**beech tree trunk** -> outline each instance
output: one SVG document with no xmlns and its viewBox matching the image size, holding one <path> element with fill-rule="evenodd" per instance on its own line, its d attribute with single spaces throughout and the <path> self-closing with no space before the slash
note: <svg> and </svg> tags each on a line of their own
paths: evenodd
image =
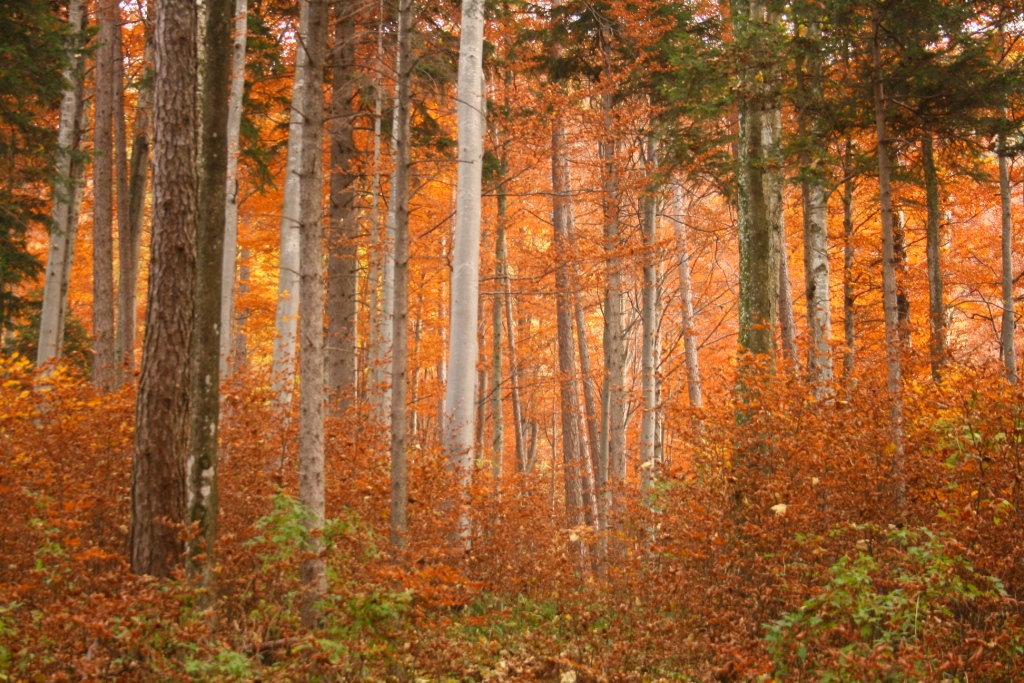
<svg viewBox="0 0 1024 683">
<path fill-rule="evenodd" d="M 116 10 L 114 0 L 100 0 L 97 9 L 98 28 L 94 78 L 95 88 L 94 106 L 93 173 L 93 303 L 92 307 L 93 337 L 92 380 L 101 391 L 112 390 L 115 380 L 114 295 L 113 272 L 113 169 L 114 154 L 112 134 L 114 83 L 114 32 L 117 28 Z"/>
<path fill-rule="evenodd" d="M 657 267 L 655 253 L 657 241 L 657 197 L 649 186 L 643 199 L 643 244 L 642 251 L 643 275 L 641 320 L 642 324 L 641 379 L 642 413 L 640 447 L 640 463 L 641 493 L 645 496 L 650 493 L 655 478 L 656 458 L 657 392 L 656 371 L 657 367 L 656 350 L 657 320 Z M 649 136 L 646 162 L 649 181 L 655 171 L 657 162 L 653 136 Z"/>
<path fill-rule="evenodd" d="M 897 517 L 904 518 L 906 510 L 906 490 L 901 356 L 902 348 L 896 280 L 896 260 L 888 143 L 886 128 L 885 98 L 883 86 L 879 36 L 881 18 L 877 6 L 874 10 L 873 22 L 872 59 L 874 71 L 874 100 L 881 212 L 883 251 L 883 303 L 885 322 L 885 340 L 888 371 L 887 386 L 890 399 L 890 425 L 893 450 L 891 473 L 893 485 L 893 501 Z"/>
<path fill-rule="evenodd" d="M 926 249 L 929 287 L 930 355 L 932 376 L 937 381 L 940 377 L 940 371 L 945 362 L 946 350 L 946 318 L 943 294 L 943 284 L 941 258 L 941 211 L 938 176 L 934 159 L 933 139 L 929 134 L 921 138 L 921 150 L 925 182 L 927 205 L 927 228 Z"/>
<path fill-rule="evenodd" d="M 308 0 L 306 41 L 305 86 L 300 100 L 303 119 L 299 168 L 300 270 L 300 300 L 302 304 L 300 323 L 300 374 L 302 378 L 299 401 L 299 488 L 300 500 L 306 512 L 304 523 L 308 534 L 304 549 L 313 555 L 300 566 L 300 573 L 304 586 L 302 620 L 306 626 L 312 626 L 320 618 L 314 604 L 326 591 L 327 580 L 323 558 L 322 533 L 325 520 L 324 413 L 325 400 L 324 353 L 324 294 L 322 202 L 322 161 L 321 144 L 324 114 L 323 91 L 330 0 Z"/>
<path fill-rule="evenodd" d="M 273 388 L 278 404 L 283 407 L 291 406 L 294 383 L 296 337 L 300 299 L 299 275 L 300 259 L 299 202 L 301 144 L 305 113 L 302 109 L 308 77 L 308 22 L 309 0 L 299 0 L 300 16 L 295 52 L 294 73 L 280 231 L 278 298 L 275 315 L 275 339 L 272 358 Z"/>
<path fill-rule="evenodd" d="M 231 79 L 227 123 L 227 163 L 225 187 L 225 217 L 222 271 L 220 345 L 220 372 L 222 377 L 227 377 L 238 368 L 240 362 L 233 354 L 234 343 L 233 334 L 235 327 L 235 289 L 236 265 L 238 258 L 238 232 L 239 186 L 238 177 L 239 145 L 245 78 L 245 61 L 247 37 L 247 0 L 235 0 L 235 18 L 232 51 Z"/>
<path fill-rule="evenodd" d="M 414 26 L 413 0 L 399 0 L 398 68 L 395 122 L 395 167 L 391 191 L 391 208 L 394 243 L 393 260 L 393 283 L 391 293 L 392 308 L 389 315 L 392 324 L 390 410 L 391 444 L 391 464 L 390 541 L 394 548 L 402 548 L 406 544 L 408 495 L 407 468 L 408 296 L 409 232 L 409 191 L 411 167 L 411 136 L 412 33 Z M 471 390 L 468 402 L 472 411 L 474 397 Z M 470 329 L 474 340 L 476 328 L 474 324 Z"/>
<path fill-rule="evenodd" d="M 1001 262 L 1002 270 L 1001 283 L 1002 305 L 1001 330 L 1001 353 L 1007 379 L 1010 384 L 1016 384 L 1018 377 L 1016 361 L 1015 334 L 1015 304 L 1013 288 L 1013 233 L 1009 170 L 1006 156 L 1002 152 L 1005 143 L 1000 139 L 999 172 L 1001 203 Z"/>
<path fill-rule="evenodd" d="M 231 37 L 234 0 L 205 0 L 205 61 L 202 85 L 201 119 L 201 161 L 198 190 L 199 206 L 212 208 L 199 213 L 198 217 L 195 303 L 194 312 L 191 423 L 189 443 L 189 522 L 197 524 L 202 542 L 191 547 L 189 555 L 193 565 L 203 565 L 205 581 L 211 581 L 212 554 L 216 537 L 218 507 L 217 464 L 220 387 L 220 336 L 225 224 L 226 214 L 220 207 L 225 207 L 228 157 L 227 143 L 229 99 L 233 48 Z M 204 553 L 208 557 L 200 563 L 197 556 Z"/>
<path fill-rule="evenodd" d="M 681 188 L 678 184 L 674 189 L 675 211 L 675 235 L 678 254 L 678 264 L 680 283 L 681 308 L 682 312 L 681 321 L 683 327 L 685 362 L 689 403 L 692 408 L 699 409 L 703 407 L 702 393 L 693 305 L 693 295 L 691 277 L 689 244 L 687 235 L 686 212 Z"/>
<path fill-rule="evenodd" d="M 612 117 L 613 93 L 606 92 L 601 95 L 604 138 L 599 151 L 601 157 L 604 190 L 603 205 L 603 243 L 606 259 L 605 274 L 603 346 L 604 378 L 602 386 L 602 417 L 598 467 L 596 476 L 599 490 L 605 492 L 605 508 L 612 507 L 614 491 L 608 485 L 610 481 L 620 486 L 625 480 L 626 470 L 625 435 L 627 398 L 625 388 L 625 361 L 622 292 L 621 260 L 618 252 L 621 246 L 616 156 Z M 611 48 L 608 36 L 602 32 L 603 77 L 611 85 Z"/>
<path fill-rule="evenodd" d="M 444 410 L 446 425 L 444 430 L 445 450 L 462 489 L 461 496 L 467 496 L 473 469 L 475 376 L 479 353 L 477 336 L 478 314 L 482 169 L 486 98 L 483 67 L 484 1 L 480 0 L 463 0 L 457 97 L 458 137 L 458 165 L 456 218 L 451 281 L 452 298 L 449 331 L 449 348 Z M 464 507 L 459 516 L 459 535 L 468 542 L 469 526 L 468 510 Z"/>
<path fill-rule="evenodd" d="M 336 3 L 335 8 L 335 42 L 332 69 L 332 89 L 330 209 L 327 266 L 328 285 L 327 300 L 327 337 L 326 368 L 328 389 L 337 397 L 339 411 L 344 412 L 350 404 L 356 384 L 356 335 L 358 278 L 357 242 L 359 233 L 358 216 L 355 205 L 355 189 L 356 173 L 352 166 L 357 153 L 354 136 L 355 56 L 355 15 L 357 10 L 353 3 Z"/>
<path fill-rule="evenodd" d="M 181 562 L 184 548 L 180 530 L 173 525 L 186 522 L 186 454 L 190 408 L 190 378 L 195 286 L 197 211 L 197 123 L 196 112 L 197 58 L 196 11 L 190 0 L 155 0 L 155 27 L 154 140 L 152 236 L 148 308 L 137 402 L 131 497 L 131 566 L 133 573 L 167 577 Z"/>
<path fill-rule="evenodd" d="M 380 164 L 381 160 L 383 90 L 382 89 L 384 3 L 380 0 L 378 11 L 377 39 L 374 84 L 373 152 L 372 161 L 370 224 L 369 228 L 370 246 L 368 258 L 369 264 L 366 286 L 368 293 L 368 345 L 366 382 L 371 399 L 377 404 L 380 391 L 382 334 L 380 318 L 379 293 L 381 282 L 380 196 L 381 180 Z"/>
<path fill-rule="evenodd" d="M 511 280 L 506 253 L 503 266 L 504 278 L 503 284 L 506 303 L 504 313 L 508 339 L 509 365 L 509 373 L 515 430 L 516 450 L 516 471 L 523 474 L 532 470 L 533 459 L 528 453 L 525 442 L 525 426 L 519 386 L 520 370 L 518 363 L 516 344 L 516 330 L 512 310 L 514 302 L 511 290 Z"/>
<path fill-rule="evenodd" d="M 506 307 L 505 283 L 507 275 L 505 271 L 507 259 L 505 239 L 506 228 L 507 194 L 503 184 L 507 161 L 503 155 L 501 162 L 498 187 L 496 188 L 497 200 L 497 213 L 495 243 L 495 278 L 496 290 L 492 298 L 492 424 L 493 428 L 492 445 L 493 456 L 492 473 L 496 481 L 500 481 L 503 471 L 504 429 L 503 395 L 504 389 L 503 360 L 503 313 Z M 521 438 L 517 432 L 517 445 Z"/>
<path fill-rule="evenodd" d="M 68 7 L 68 27 L 69 51 L 73 56 L 64 72 L 67 87 L 62 94 L 56 156 L 55 178 L 52 190 L 53 208 L 36 361 L 36 367 L 46 368 L 61 356 L 63 341 L 63 321 L 66 314 L 66 290 L 77 227 L 77 206 L 80 194 L 79 186 L 75 181 L 79 165 L 74 160 L 79 144 L 83 114 L 83 93 L 84 67 L 82 53 L 77 47 L 81 41 L 87 14 L 82 0 L 70 0 Z"/>
</svg>

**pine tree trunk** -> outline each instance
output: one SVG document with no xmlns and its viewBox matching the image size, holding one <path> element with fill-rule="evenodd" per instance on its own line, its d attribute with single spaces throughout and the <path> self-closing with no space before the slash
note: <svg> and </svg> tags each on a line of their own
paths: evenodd
<svg viewBox="0 0 1024 683">
<path fill-rule="evenodd" d="M 681 187 L 677 185 L 674 192 L 675 206 L 675 235 L 678 254 L 678 263 L 682 314 L 681 319 L 684 337 L 684 347 L 688 394 L 690 407 L 696 409 L 701 409 L 703 404 L 693 304 L 693 293 L 691 280 L 689 243 L 687 235 L 686 215 Z"/>
<path fill-rule="evenodd" d="M 238 173 L 239 145 L 245 77 L 245 63 L 247 36 L 247 0 L 235 0 L 235 18 L 232 51 L 231 81 L 228 105 L 227 142 L 227 168 L 226 172 L 224 246 L 222 271 L 220 346 L 220 372 L 222 377 L 229 377 L 238 367 L 238 360 L 233 353 L 233 334 L 235 327 L 235 289 L 236 265 L 238 258 L 238 233 L 239 187 Z"/>
<path fill-rule="evenodd" d="M 83 115 L 83 59 L 77 46 L 81 41 L 86 15 L 83 0 L 71 0 L 68 7 L 68 35 L 70 52 L 74 55 L 64 72 L 67 87 L 62 94 L 58 134 L 55 179 L 52 190 L 53 208 L 50 241 L 48 250 L 36 361 L 37 368 L 45 368 L 61 356 L 63 321 L 66 309 L 66 291 L 63 285 L 68 279 L 78 220 L 72 221 L 72 216 L 78 217 L 76 207 L 80 190 L 75 182 L 76 172 L 74 157 L 78 149 Z"/>
<path fill-rule="evenodd" d="M 1009 172 L 1007 158 L 1002 152 L 1005 143 L 1000 139 L 999 176 L 1001 196 L 1001 264 L 1002 268 L 1001 283 L 1002 305 L 1001 332 L 1001 353 L 1007 380 L 1011 384 L 1016 384 L 1018 377 L 1015 342 L 1015 304 L 1013 288 L 1013 231 Z"/>
<path fill-rule="evenodd" d="M 114 32 L 116 28 L 116 14 L 114 0 L 100 0 L 97 9 L 98 28 L 94 78 L 95 86 L 94 106 L 93 173 L 93 353 L 92 374 L 93 382 L 102 391 L 112 390 L 115 380 L 114 296 L 113 273 L 113 150 L 112 130 L 114 81 Z"/>
<path fill-rule="evenodd" d="M 409 193 L 411 166 L 411 136 L 412 34 L 414 26 L 413 0 L 399 0 L 399 12 L 396 131 L 394 139 L 396 156 L 391 192 L 391 208 L 394 240 L 392 306 L 390 313 L 392 327 L 390 408 L 391 460 L 390 542 L 393 548 L 401 548 L 406 544 L 408 495 L 407 466 L 407 403 L 408 325 L 409 222 Z M 471 329 L 475 341 L 475 324 Z M 472 392 L 469 401 L 472 410 Z"/>
<path fill-rule="evenodd" d="M 198 218 L 195 307 L 194 312 L 191 423 L 189 443 L 189 522 L 197 523 L 201 542 L 189 549 L 193 565 L 202 565 L 204 580 L 211 581 L 212 555 L 216 536 L 218 505 L 217 482 L 217 463 L 220 387 L 220 332 L 224 250 L 225 212 L 218 210 L 226 204 L 228 114 L 233 48 L 231 37 L 234 0 L 205 0 L 205 61 L 202 86 L 201 165 L 199 171 L 199 206 L 214 208 L 200 213 Z M 198 562 L 196 555 L 207 554 L 207 560 Z"/>
<path fill-rule="evenodd" d="M 481 195 L 486 96 L 483 69 L 484 0 L 463 0 L 458 81 L 458 157 L 457 200 L 451 283 L 452 300 L 449 330 L 449 348 L 444 411 L 444 441 L 451 468 L 457 475 L 463 497 L 467 495 L 472 476 L 474 436 L 474 388 L 479 351 L 477 338 L 479 282 Z M 468 543 L 469 519 L 464 504 L 459 519 L 459 535 Z"/>
<path fill-rule="evenodd" d="M 929 291 L 930 344 L 931 368 L 933 379 L 938 380 L 946 356 L 945 345 L 946 328 L 941 258 L 941 212 L 938 175 L 935 167 L 933 141 L 931 135 L 924 135 L 921 140 L 921 150 L 926 189 L 927 207 L 927 232 L 926 245 Z"/>
<path fill-rule="evenodd" d="M 308 533 L 304 549 L 313 556 L 303 562 L 300 572 L 305 591 L 301 617 L 305 626 L 312 626 L 320 618 L 314 603 L 326 593 L 326 577 L 321 536 L 325 519 L 324 422 L 325 393 L 324 388 L 324 294 L 322 202 L 322 160 L 321 145 L 324 115 L 323 90 L 330 0 L 308 0 L 308 29 L 306 33 L 306 80 L 300 101 L 303 118 L 300 148 L 299 178 L 300 260 L 300 374 L 302 380 L 299 401 L 299 498 L 307 514 L 303 522 Z"/>
<path fill-rule="evenodd" d="M 357 151 L 354 138 L 355 54 L 355 6 L 350 3 L 336 3 L 335 8 L 335 41 L 332 71 L 331 168 L 330 220 L 328 238 L 327 273 L 328 278 L 327 311 L 328 320 L 326 361 L 327 387 L 338 399 L 337 411 L 344 412 L 350 404 L 356 384 L 356 336 L 358 277 L 357 244 L 359 230 L 355 199 L 356 174 L 353 165 Z"/>
<path fill-rule="evenodd" d="M 155 27 L 154 140 L 152 237 L 147 321 L 137 401 L 131 496 L 131 568 L 134 573 L 166 577 L 180 564 L 184 548 L 180 530 L 173 525 L 186 522 L 187 463 L 186 458 L 190 408 L 190 379 L 196 259 L 197 200 L 197 123 L 196 112 L 197 60 L 196 7 L 188 0 L 155 0 Z"/>
<path fill-rule="evenodd" d="M 299 275 L 300 259 L 299 201 L 301 144 L 305 113 L 302 108 L 308 76 L 308 53 L 307 42 L 309 0 L 300 0 L 300 17 L 295 53 L 294 74 L 280 230 L 279 272 L 278 295 L 275 316 L 275 337 L 272 360 L 273 388 L 278 405 L 285 408 L 291 405 L 294 385 L 296 337 L 300 299 Z"/>
<path fill-rule="evenodd" d="M 883 249 L 883 303 L 885 322 L 885 340 L 888 372 L 887 387 L 890 399 L 890 425 L 893 450 L 891 473 L 893 484 L 893 501 L 897 518 L 904 518 L 906 511 L 906 491 L 901 357 L 902 347 L 897 297 L 894 222 L 891 195 L 890 168 L 881 60 L 879 40 L 880 22 L 879 8 L 875 7 L 873 21 L 872 59 L 874 71 L 874 101 L 880 195 Z"/>
</svg>

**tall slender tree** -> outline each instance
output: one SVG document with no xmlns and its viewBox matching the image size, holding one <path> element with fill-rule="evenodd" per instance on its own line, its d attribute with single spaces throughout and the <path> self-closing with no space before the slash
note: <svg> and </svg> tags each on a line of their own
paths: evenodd
<svg viewBox="0 0 1024 683">
<path fill-rule="evenodd" d="M 154 58 L 155 62 L 152 237 L 147 321 L 137 402 L 131 494 L 130 564 L 134 573 L 166 577 L 181 561 L 184 548 L 178 525 L 186 521 L 186 455 L 190 409 L 190 379 L 196 259 L 197 200 L 197 114 L 196 110 L 197 60 L 196 6 L 188 0 L 155 0 Z"/>
</svg>

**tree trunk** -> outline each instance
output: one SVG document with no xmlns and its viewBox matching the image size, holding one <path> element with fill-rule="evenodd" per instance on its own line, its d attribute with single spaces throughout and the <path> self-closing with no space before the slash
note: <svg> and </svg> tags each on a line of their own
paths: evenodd
<svg viewBox="0 0 1024 683">
<path fill-rule="evenodd" d="M 883 303 L 885 322 L 885 340 L 888 371 L 887 386 L 890 399 L 890 425 L 893 450 L 891 473 L 893 484 L 893 500 L 897 518 L 904 518 L 906 511 L 906 492 L 901 357 L 902 347 L 897 298 L 894 225 L 891 195 L 890 168 L 880 48 L 880 10 L 875 6 L 873 20 L 872 60 L 874 71 L 874 101 L 879 179 L 883 249 Z"/>
<path fill-rule="evenodd" d="M 687 236 L 686 214 L 681 186 L 677 185 L 674 191 L 675 205 L 675 234 L 678 253 L 678 262 L 684 343 L 685 361 L 689 402 L 691 408 L 699 409 L 703 408 L 702 390 L 700 377 L 697 342 L 693 306 L 693 296 L 690 267 L 690 254 Z"/>
<path fill-rule="evenodd" d="M 495 281 L 497 288 L 492 298 L 492 418 L 493 425 L 492 448 L 493 454 L 492 473 L 496 482 L 501 480 L 503 467 L 504 435 L 503 393 L 504 389 L 503 364 L 503 314 L 506 304 L 506 295 L 504 289 L 506 278 L 505 266 L 507 259 L 505 239 L 506 226 L 507 196 L 503 183 L 507 161 L 503 156 L 497 191 L 497 214 L 495 244 Z"/>
<path fill-rule="evenodd" d="M 641 319 L 642 323 L 641 380 L 642 409 L 640 455 L 641 494 L 645 496 L 650 495 L 655 479 L 656 457 L 657 391 L 656 373 L 657 365 L 656 353 L 657 317 L 657 268 L 655 251 L 657 243 L 657 198 L 652 187 L 648 186 L 643 200 L 643 243 L 642 252 L 643 274 Z M 649 183 L 657 163 L 654 137 L 649 135 L 646 164 Z"/>
<path fill-rule="evenodd" d="M 323 558 L 322 535 L 325 518 L 324 427 L 324 296 L 322 198 L 322 134 L 324 113 L 323 90 L 330 0 L 308 0 L 308 29 L 306 33 L 306 81 L 299 101 L 303 117 L 301 132 L 299 175 L 300 263 L 300 300 L 302 304 L 300 323 L 300 375 L 302 380 L 299 401 L 299 498 L 307 514 L 303 520 L 308 534 L 305 548 L 312 556 L 303 562 L 300 572 L 305 589 L 301 618 L 306 626 L 313 626 L 320 618 L 314 603 L 326 593 L 327 580 Z"/>
<path fill-rule="evenodd" d="M 225 190 L 225 218 L 222 272 L 220 344 L 220 374 L 226 378 L 237 369 L 239 360 L 233 356 L 233 333 L 235 321 L 235 287 L 236 265 L 238 258 L 238 227 L 239 193 L 238 168 L 239 144 L 245 77 L 245 64 L 247 33 L 247 0 L 235 0 L 235 19 L 232 52 L 231 81 L 228 105 L 227 134 L 227 164 Z"/>
<path fill-rule="evenodd" d="M 778 317 L 780 258 L 780 223 L 771 219 L 772 182 L 767 171 L 772 151 L 766 147 L 766 138 L 770 139 L 771 114 L 760 101 L 764 96 L 757 93 L 756 75 L 752 67 L 741 72 L 741 80 L 751 92 L 740 99 L 738 115 L 739 120 L 737 208 L 740 258 L 739 345 L 750 353 L 774 359 L 776 347 L 774 333 Z M 760 0 L 732 0 L 740 40 L 751 40 L 766 22 L 765 9 Z"/>
<path fill-rule="evenodd" d="M 843 195 L 844 257 L 843 283 L 844 297 L 844 332 L 846 349 L 843 356 L 844 378 L 849 389 L 854 376 L 856 349 L 855 318 L 854 264 L 855 248 L 853 241 L 854 235 L 853 203 L 854 195 L 854 184 L 851 165 L 852 142 L 848 139 L 844 167 L 845 177 Z"/>
<path fill-rule="evenodd" d="M 78 221 L 72 221 L 80 192 L 76 181 L 74 157 L 78 149 L 83 115 L 83 59 L 77 47 L 80 43 L 86 18 L 83 0 L 71 0 L 68 7 L 68 29 L 69 51 L 73 56 L 64 72 L 67 85 L 61 98 L 55 177 L 52 190 L 53 204 L 51 232 L 47 260 L 36 362 L 37 367 L 45 368 L 61 356 L 63 320 L 66 313 L 66 291 L 62 284 L 67 281 Z"/>
<path fill-rule="evenodd" d="M 115 338 L 115 368 L 119 381 L 128 383 L 134 368 L 134 329 L 136 324 L 135 309 L 128 310 L 126 302 L 134 303 L 134 293 L 129 295 L 125 290 L 136 286 L 136 281 L 129 281 L 124 277 L 125 267 L 122 262 L 131 258 L 130 247 L 130 204 L 124 95 L 124 60 L 120 8 L 115 4 L 115 24 L 113 34 L 113 114 L 117 200 L 119 268 L 117 326 Z"/>
<path fill-rule="evenodd" d="M 784 221 L 779 224 L 781 228 L 780 235 L 779 266 L 779 296 L 778 313 L 780 332 L 783 350 L 786 356 L 797 368 L 799 364 L 799 358 L 796 343 L 795 316 L 794 312 L 789 263 L 789 258 Z"/>
<path fill-rule="evenodd" d="M 356 381 L 356 336 L 358 276 L 357 246 L 359 217 L 355 207 L 355 171 L 353 165 L 357 151 L 354 138 L 355 54 L 355 6 L 350 3 L 336 3 L 335 8 L 335 39 L 332 80 L 331 158 L 330 222 L 328 236 L 327 274 L 328 278 L 327 309 L 328 321 L 326 363 L 327 387 L 338 399 L 337 411 L 344 413 L 353 397 Z"/>
<path fill-rule="evenodd" d="M 379 2 L 374 87 L 373 149 L 372 164 L 370 224 L 369 228 L 370 244 L 368 257 L 369 267 L 366 284 L 368 304 L 368 344 L 366 381 L 363 386 L 369 385 L 369 396 L 375 400 L 379 392 L 381 359 L 380 354 L 382 343 L 381 337 L 380 308 L 378 304 L 381 275 L 380 232 L 380 194 L 381 178 L 380 165 L 381 159 L 383 91 L 381 82 L 383 66 L 383 32 L 384 10 L 383 0 Z"/>
<path fill-rule="evenodd" d="M 933 141 L 931 135 L 924 135 L 921 140 L 921 148 L 927 200 L 927 236 L 926 245 L 929 288 L 930 349 L 932 377 L 937 381 L 940 377 L 940 371 L 945 362 L 946 324 L 941 259 L 941 212 L 938 176 L 934 159 Z"/>
<path fill-rule="evenodd" d="M 820 132 L 821 126 L 819 120 L 808 121 L 810 104 L 818 105 L 823 100 L 823 65 L 818 46 L 821 36 L 820 26 L 813 21 L 807 28 L 807 37 L 814 42 L 815 50 L 807 61 L 807 79 L 804 85 L 800 121 L 803 135 L 809 138 L 806 143 L 808 151 L 803 152 L 801 161 L 805 177 L 802 183 L 805 288 L 809 337 L 808 352 L 808 374 L 815 396 L 820 399 L 831 394 L 831 383 L 834 379 L 833 362 L 831 352 L 831 312 L 830 267 L 828 249 L 828 192 L 826 184 L 824 164 L 821 151 L 827 145 Z"/>
<path fill-rule="evenodd" d="M 129 169 L 128 212 L 124 221 L 119 220 L 120 233 L 119 238 L 119 332 L 127 370 L 129 366 L 126 361 L 134 359 L 137 311 L 137 292 L 146 195 L 146 187 L 150 164 L 150 129 L 153 105 L 152 77 L 139 88 L 136 108 L 131 159 Z M 144 62 L 147 66 L 148 76 L 152 76 L 151 66 L 154 61 L 152 24 L 147 23 Z"/>
<path fill-rule="evenodd" d="M 117 28 L 116 11 L 113 0 L 100 0 L 97 9 L 98 28 L 94 78 L 95 86 L 94 108 L 93 173 L 93 349 L 92 376 L 94 384 L 103 392 L 113 388 L 115 376 L 113 253 L 113 151 L 112 130 L 114 78 L 114 32 Z"/>
<path fill-rule="evenodd" d="M 554 236 L 553 247 L 556 259 L 556 309 L 565 493 L 569 528 L 593 525 L 596 518 L 592 487 L 586 476 L 586 462 L 590 459 L 581 422 L 573 333 L 572 287 L 570 271 L 570 238 L 569 231 L 571 192 L 568 157 L 564 128 L 560 117 L 556 117 L 553 127 L 552 142 L 552 180 Z M 577 550 L 582 552 L 582 546 L 577 544 Z"/>
<path fill-rule="evenodd" d="M 391 192 L 391 208 L 394 235 L 392 307 L 390 318 L 392 322 L 390 418 L 391 438 L 391 464 L 390 539 L 393 548 L 401 548 L 406 544 L 408 495 L 407 468 L 407 398 L 408 332 L 409 212 L 409 191 L 411 167 L 411 127 L 412 33 L 414 26 L 413 0 L 399 0 L 399 17 L 395 144 L 396 157 Z M 473 405 L 473 393 L 469 394 L 470 411 Z M 475 341 L 475 328 L 474 324 L 470 331 Z"/>
<path fill-rule="evenodd" d="M 597 479 L 598 490 L 605 492 L 605 509 L 613 507 L 614 491 L 608 485 L 609 481 L 622 486 L 626 476 L 625 430 L 626 418 L 625 364 L 623 318 L 621 262 L 618 252 L 621 246 L 616 156 L 612 116 L 613 94 L 605 91 L 602 95 L 603 137 L 599 152 L 601 157 L 604 190 L 603 205 L 603 243 L 606 260 L 606 275 L 603 336 L 604 378 L 602 389 L 602 418 Z M 611 86 L 611 48 L 608 36 L 602 33 L 603 79 Z"/>
<path fill-rule="evenodd" d="M 520 394 L 520 371 L 517 358 L 516 339 L 516 330 L 512 310 L 514 302 L 511 290 L 511 281 L 506 253 L 503 266 L 504 278 L 503 284 L 505 297 L 505 325 L 508 332 L 509 374 L 512 398 L 516 448 L 516 471 L 523 474 L 532 470 L 532 460 L 527 453 L 525 442 L 524 420 Z"/>
<path fill-rule="evenodd" d="M 1002 273 L 1001 282 L 1002 306 L 1001 333 L 1001 353 L 1007 379 L 1010 384 L 1016 384 L 1018 377 L 1016 362 L 1015 333 L 1015 305 L 1013 287 L 1013 232 L 1011 204 L 1010 182 L 1007 158 L 1002 152 L 1005 142 L 1000 138 L 999 177 L 1001 196 L 1001 258 Z"/>
<path fill-rule="evenodd" d="M 190 560 L 204 567 L 204 579 L 210 582 L 218 507 L 217 482 L 217 459 L 220 387 L 220 335 L 223 257 L 226 213 L 217 209 L 225 206 L 228 156 L 227 144 L 229 97 L 232 62 L 232 44 L 231 37 L 234 0 L 205 0 L 205 61 L 202 86 L 201 162 L 198 188 L 199 206 L 213 208 L 199 213 L 197 234 L 196 287 L 194 315 L 191 414 L 191 428 L 189 442 L 189 523 L 197 523 L 202 542 L 190 548 Z M 206 561 L 197 562 L 196 555 L 207 554 Z"/>
<path fill-rule="evenodd" d="M 474 386 L 479 349 L 476 335 L 478 315 L 482 168 L 486 97 L 483 68 L 484 4 L 482 0 L 463 0 L 458 81 L 458 159 L 457 200 L 451 283 L 452 300 L 449 333 L 450 340 L 444 410 L 445 427 L 444 432 L 445 447 L 452 470 L 456 472 L 461 489 L 460 496 L 466 498 L 472 476 L 474 436 Z M 464 505 L 459 517 L 459 535 L 468 543 L 469 519 Z"/>
<path fill-rule="evenodd" d="M 273 386 L 276 401 L 281 408 L 291 406 L 294 383 L 296 337 L 300 299 L 299 275 L 300 259 L 299 202 L 301 143 L 305 112 L 302 108 L 308 76 L 308 19 L 309 0 L 300 0 L 300 17 L 295 53 L 294 77 L 289 124 L 289 129 L 280 231 L 279 272 L 278 297 L 275 315 L 275 337 L 272 360 Z"/>
<path fill-rule="evenodd" d="M 895 213 L 894 232 L 894 252 L 895 272 L 897 291 L 898 327 L 901 338 L 901 345 L 908 347 L 911 339 L 910 334 L 910 303 L 909 294 L 906 289 L 906 283 L 908 275 L 906 228 L 906 219 L 904 211 L 901 210 Z"/>
<path fill-rule="evenodd" d="M 131 496 L 131 571 L 166 578 L 181 561 L 184 547 L 178 524 L 186 522 L 186 453 L 190 408 L 190 378 L 195 286 L 197 212 L 196 134 L 197 46 L 195 5 L 189 0 L 155 0 L 155 28 L 154 141 L 152 237 L 147 321 L 137 401 Z"/>
</svg>

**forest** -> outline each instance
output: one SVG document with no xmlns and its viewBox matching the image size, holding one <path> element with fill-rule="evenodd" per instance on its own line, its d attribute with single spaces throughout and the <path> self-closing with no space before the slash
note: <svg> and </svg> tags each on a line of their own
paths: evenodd
<svg viewBox="0 0 1024 683">
<path fill-rule="evenodd" d="M 1024 281 L 1024 38 L 1024 0 L 0 0 L 0 647 L 0 681 L 374 681 L 393 683 L 919 682 L 1024 681 L 1024 403 L 1016 343 Z"/>
</svg>

